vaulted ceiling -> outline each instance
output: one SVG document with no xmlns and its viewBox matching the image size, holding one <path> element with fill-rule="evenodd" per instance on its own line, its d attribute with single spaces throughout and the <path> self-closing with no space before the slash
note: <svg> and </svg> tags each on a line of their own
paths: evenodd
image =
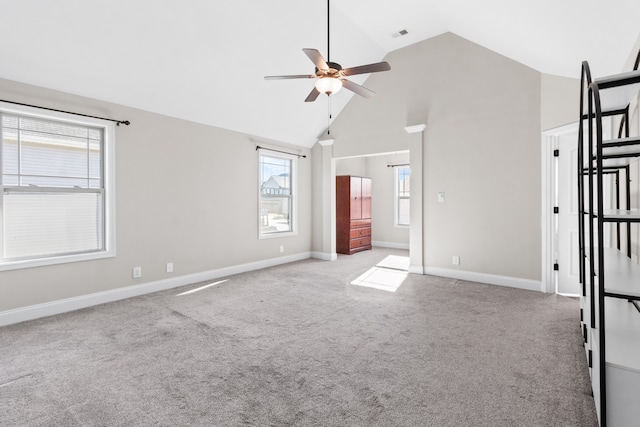
<svg viewBox="0 0 640 427">
<path fill-rule="evenodd" d="M 316 48 L 327 57 L 327 13 L 324 1 L 296 0 L 191 0 L 187 1 L 169 0 L 0 0 L 2 15 L 0 30 L 0 77 L 242 132 L 259 138 L 310 147 L 327 127 L 330 110 L 335 118 L 354 95 L 344 89 L 329 99 L 322 94 L 315 103 L 302 102 L 313 87 L 313 80 L 264 81 L 264 75 L 313 74 L 313 66 L 301 48 Z M 381 61 L 387 53 L 449 31 L 544 73 L 578 78 L 581 60 L 589 60 L 596 76 L 620 72 L 639 35 L 640 0 L 331 0 L 331 60 L 347 67 Z M 409 34 L 398 38 L 391 35 L 405 29 Z M 367 75 L 352 78 L 356 82 L 365 83 Z"/>
</svg>

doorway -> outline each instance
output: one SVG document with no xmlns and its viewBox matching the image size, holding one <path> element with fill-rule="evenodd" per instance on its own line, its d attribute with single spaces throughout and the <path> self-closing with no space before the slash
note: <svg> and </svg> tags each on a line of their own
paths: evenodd
<svg viewBox="0 0 640 427">
<path fill-rule="evenodd" d="M 574 123 L 543 132 L 542 139 L 542 210 L 542 263 L 543 291 L 571 296 L 581 295 L 582 290 L 579 277 L 579 264 L 578 205 L 578 183 L 579 171 L 577 151 L 578 131 L 578 123 Z M 605 206 L 611 206 L 612 183 L 611 176 L 605 176 L 604 186 L 605 190 Z M 607 246 L 611 245 L 611 229 L 609 224 L 605 224 L 604 240 Z M 603 129 L 603 136 L 610 135 L 611 123 L 606 123 Z"/>
<path fill-rule="evenodd" d="M 398 225 L 396 219 L 396 186 L 395 175 L 396 165 L 409 165 L 410 155 L 409 151 L 400 151 L 389 153 L 380 153 L 344 158 L 335 158 L 335 176 L 348 175 L 358 177 L 366 177 L 371 179 L 372 192 L 371 203 L 372 212 L 371 229 L 371 239 L 373 246 L 409 250 L 410 224 L 404 225 Z"/>
</svg>

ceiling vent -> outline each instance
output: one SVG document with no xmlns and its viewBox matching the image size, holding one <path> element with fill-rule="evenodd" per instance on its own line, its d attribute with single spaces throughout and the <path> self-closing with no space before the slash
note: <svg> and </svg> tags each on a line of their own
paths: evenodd
<svg viewBox="0 0 640 427">
<path fill-rule="evenodd" d="M 404 29 L 392 34 L 392 38 L 398 38 L 402 36 L 404 36 L 408 34 L 408 31 L 405 29 Z"/>
</svg>

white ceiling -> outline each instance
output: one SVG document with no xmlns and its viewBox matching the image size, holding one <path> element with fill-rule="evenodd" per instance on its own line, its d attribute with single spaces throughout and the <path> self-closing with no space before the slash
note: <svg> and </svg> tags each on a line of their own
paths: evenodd
<svg viewBox="0 0 640 427">
<path fill-rule="evenodd" d="M 328 98 L 322 94 L 314 104 L 302 102 L 314 85 L 312 80 L 264 81 L 263 75 L 310 74 L 315 70 L 301 48 L 317 48 L 326 58 L 327 40 L 326 5 L 323 1 L 297 0 L 181 0 L 0 0 L 2 15 L 0 30 L 0 77 L 54 89 L 242 132 L 260 138 L 310 147 L 328 126 Z M 381 61 L 387 53 L 449 31 L 545 73 L 579 78 L 581 60 L 588 59 L 596 76 L 620 72 L 639 35 L 640 0 L 331 0 L 331 60 L 347 67 Z M 331 97 L 331 109 L 335 118 L 353 95 L 345 90 Z M 390 35 L 405 28 L 410 34 L 396 39 Z M 366 76 L 351 79 L 362 84 Z"/>
</svg>

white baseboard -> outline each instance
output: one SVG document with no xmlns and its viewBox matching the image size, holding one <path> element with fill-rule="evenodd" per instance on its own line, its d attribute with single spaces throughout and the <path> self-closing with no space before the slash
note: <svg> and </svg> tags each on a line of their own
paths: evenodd
<svg viewBox="0 0 640 427">
<path fill-rule="evenodd" d="M 424 266 L 420 265 L 410 265 L 408 271 L 409 273 L 414 274 L 418 274 L 423 275 L 425 274 L 424 270 Z"/>
<path fill-rule="evenodd" d="M 304 252 L 296 254 L 216 269 L 142 284 L 129 286 L 101 292 L 14 309 L 0 312 L 0 326 L 3 326 L 58 314 L 146 294 L 237 274 L 310 258 L 311 252 Z"/>
<path fill-rule="evenodd" d="M 502 286 L 511 287 L 519 289 L 543 292 L 543 285 L 541 281 L 519 278 L 481 273 L 432 267 L 425 266 L 424 269 L 424 274 L 476 282 Z"/>
<path fill-rule="evenodd" d="M 384 242 L 380 241 L 372 241 L 372 246 L 396 249 L 404 249 L 409 250 L 409 243 Z"/>
<path fill-rule="evenodd" d="M 133 297 L 241 273 L 306 259 L 311 257 L 323 260 L 332 261 L 337 260 L 337 254 L 331 254 L 320 252 L 303 252 L 297 254 L 216 269 L 142 284 L 129 286 L 101 292 L 19 308 L 0 312 L 0 326 L 3 326 L 58 314 Z M 441 268 L 421 266 L 416 265 L 409 268 L 409 273 L 420 274 L 425 274 L 516 288 L 535 291 L 542 291 L 542 285 L 540 281 Z"/>
<path fill-rule="evenodd" d="M 311 258 L 319 259 L 327 261 L 333 261 L 337 260 L 337 253 L 328 253 L 313 251 L 315 252 L 311 252 Z"/>
</svg>

